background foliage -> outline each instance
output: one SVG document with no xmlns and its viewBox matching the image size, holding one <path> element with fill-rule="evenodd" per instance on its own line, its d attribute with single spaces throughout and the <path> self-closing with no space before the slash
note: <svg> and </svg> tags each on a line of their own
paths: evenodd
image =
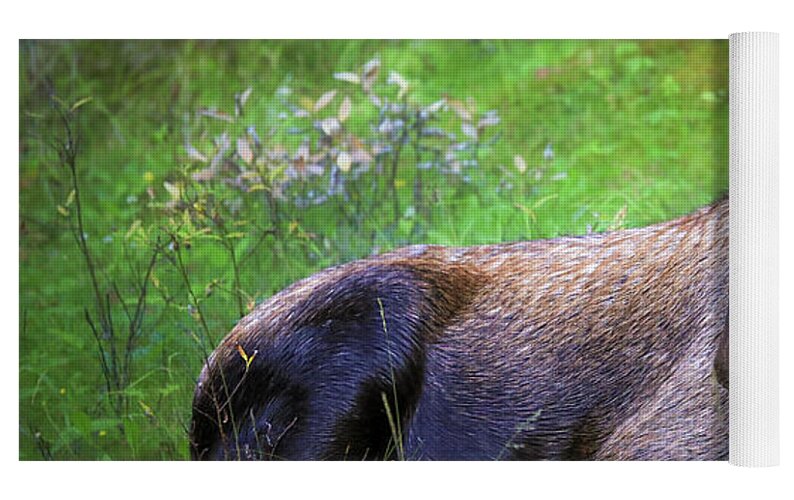
<svg viewBox="0 0 794 500">
<path fill-rule="evenodd" d="M 20 105 L 20 364 L 20 459 L 187 459 L 187 428 L 194 382 L 206 354 L 247 310 L 288 284 L 327 266 L 412 243 L 470 245 L 640 226 L 681 215 L 720 196 L 727 189 L 727 41 L 351 41 L 183 42 L 22 41 L 19 48 Z"/>
</svg>

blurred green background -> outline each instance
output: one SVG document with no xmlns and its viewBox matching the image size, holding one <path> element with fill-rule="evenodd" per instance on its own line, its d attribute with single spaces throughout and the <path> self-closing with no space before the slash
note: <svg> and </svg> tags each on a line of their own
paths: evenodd
<svg viewBox="0 0 794 500">
<path fill-rule="evenodd" d="M 721 196 L 727 189 L 728 51 L 727 40 L 566 41 L 21 41 L 19 46 L 20 306 L 19 459 L 187 459 L 187 430 L 194 384 L 206 352 L 254 305 L 290 283 L 328 266 L 411 243 L 466 245 L 541 238 L 645 225 L 682 215 Z M 78 139 L 74 178 L 56 151 L 65 137 L 63 117 Z M 81 215 L 84 235 L 75 230 Z"/>
</svg>

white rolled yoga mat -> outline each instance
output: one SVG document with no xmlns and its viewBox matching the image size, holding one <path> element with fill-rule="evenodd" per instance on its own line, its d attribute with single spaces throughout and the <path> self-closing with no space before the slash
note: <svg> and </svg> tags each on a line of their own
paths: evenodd
<svg viewBox="0 0 794 500">
<path fill-rule="evenodd" d="M 779 139 L 778 124 L 779 91 L 778 58 L 778 34 L 749 32 L 730 35 L 730 277 L 730 463 L 743 466 L 771 466 L 779 463 L 778 304 L 778 198 Z"/>
</svg>

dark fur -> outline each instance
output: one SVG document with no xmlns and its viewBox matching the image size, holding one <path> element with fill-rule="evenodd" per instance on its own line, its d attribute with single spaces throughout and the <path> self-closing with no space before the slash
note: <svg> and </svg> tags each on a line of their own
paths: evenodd
<svg viewBox="0 0 794 500">
<path fill-rule="evenodd" d="M 212 355 L 201 376 L 195 396 L 190 449 L 194 458 L 235 459 L 725 459 L 727 450 L 727 200 L 686 217 L 647 228 L 584 237 L 465 248 L 417 246 L 325 270 L 280 292 L 243 319 Z M 238 346 L 254 359 L 247 371 Z"/>
</svg>

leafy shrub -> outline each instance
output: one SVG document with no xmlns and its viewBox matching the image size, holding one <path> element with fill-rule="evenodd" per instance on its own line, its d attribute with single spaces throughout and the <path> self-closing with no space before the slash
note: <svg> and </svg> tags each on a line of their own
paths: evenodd
<svg viewBox="0 0 794 500">
<path fill-rule="evenodd" d="M 275 106 L 250 118 L 245 110 L 253 91 L 252 87 L 235 96 L 234 114 L 211 108 L 202 108 L 186 120 L 185 157 L 189 165 L 181 179 L 166 186 L 172 196 L 169 207 L 195 207 L 194 214 L 201 217 L 201 208 L 209 204 L 218 209 L 225 205 L 233 216 L 249 207 L 262 207 L 273 230 L 282 231 L 287 215 L 320 209 L 342 217 L 316 230 L 334 232 L 330 225 L 342 225 L 357 238 L 373 238 L 376 231 L 382 230 L 381 214 L 391 210 L 393 242 L 404 243 L 416 236 L 416 226 L 402 221 L 418 214 L 427 219 L 432 216 L 433 199 L 437 204 L 442 189 L 448 196 L 472 185 L 474 174 L 499 136 L 495 131 L 500 121 L 496 111 L 479 112 L 473 100 L 460 101 L 446 96 L 432 103 L 420 103 L 413 96 L 411 83 L 393 70 L 383 79 L 380 60 L 375 58 L 358 71 L 333 74 L 340 87 L 327 90 L 315 98 L 298 95 L 289 87 L 281 86 L 276 93 Z M 206 199 L 219 195 L 218 189 L 206 187 L 221 184 L 236 192 L 224 191 L 224 202 Z M 183 192 L 193 193 L 188 204 L 183 204 Z M 345 258 L 353 256 L 341 250 Z"/>
</svg>

